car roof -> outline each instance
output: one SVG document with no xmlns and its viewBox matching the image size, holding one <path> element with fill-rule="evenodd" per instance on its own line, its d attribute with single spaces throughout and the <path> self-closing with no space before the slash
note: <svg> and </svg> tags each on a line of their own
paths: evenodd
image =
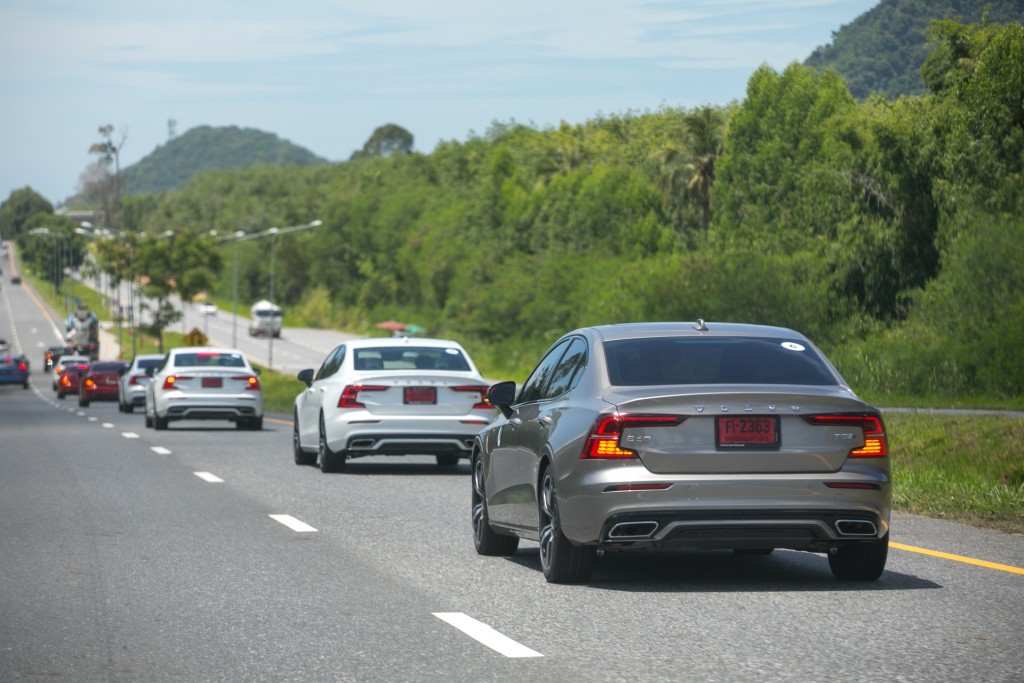
<svg viewBox="0 0 1024 683">
<path fill-rule="evenodd" d="M 682 336 L 705 337 L 759 337 L 786 338 L 807 341 L 805 336 L 789 328 L 764 325 L 722 322 L 707 322 L 700 320 L 692 322 L 653 322 L 627 323 L 597 326 L 573 331 L 579 333 L 589 329 L 604 341 L 653 337 L 675 337 Z"/>
<path fill-rule="evenodd" d="M 385 347 L 394 347 L 411 346 L 445 348 L 456 347 L 461 349 L 463 347 L 453 340 L 429 338 L 409 337 L 373 337 L 351 340 L 343 343 L 350 348 Z"/>
</svg>

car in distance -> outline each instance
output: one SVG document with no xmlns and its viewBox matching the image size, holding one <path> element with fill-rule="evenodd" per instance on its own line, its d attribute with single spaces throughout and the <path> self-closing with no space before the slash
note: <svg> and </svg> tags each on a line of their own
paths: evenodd
<svg viewBox="0 0 1024 683">
<path fill-rule="evenodd" d="M 0 384 L 21 384 L 24 389 L 29 389 L 29 364 L 27 359 L 22 355 L 4 355 L 0 357 Z"/>
<path fill-rule="evenodd" d="M 53 366 L 52 375 L 52 386 L 53 390 L 59 393 L 61 375 L 67 366 L 73 366 L 86 365 L 92 360 L 87 356 L 78 354 L 67 354 L 60 357 Z"/>
<path fill-rule="evenodd" d="M 136 356 L 125 371 L 120 375 L 118 385 L 118 407 L 121 412 L 132 413 L 135 407 L 144 407 L 146 398 L 146 386 L 151 380 L 146 370 L 158 368 L 164 359 L 164 354 L 142 354 Z"/>
<path fill-rule="evenodd" d="M 92 401 L 117 401 L 119 393 L 118 384 L 121 375 L 128 365 L 122 361 L 92 361 L 82 377 L 79 392 L 79 407 L 88 407 Z"/>
<path fill-rule="evenodd" d="M 857 397 L 830 362 L 806 337 L 788 328 L 707 322 L 692 323 L 637 323 L 578 329 L 563 336 L 548 350 L 517 393 L 513 381 L 494 384 L 487 397 L 502 413 L 477 436 L 472 457 L 472 521 L 476 551 L 483 555 L 512 555 L 521 538 L 539 542 L 542 571 L 549 582 L 586 582 L 598 551 L 656 548 L 732 549 L 739 553 L 768 554 L 777 548 L 826 553 L 833 576 L 845 580 L 875 580 L 883 573 L 888 549 L 891 491 L 887 438 L 880 411 Z"/>
<path fill-rule="evenodd" d="M 91 361 L 87 356 L 65 356 L 57 365 L 59 372 L 57 383 L 57 399 L 63 399 L 69 394 L 79 394 L 81 383 Z"/>
<path fill-rule="evenodd" d="M 343 470 L 347 459 L 375 455 L 433 455 L 439 466 L 455 466 L 461 458 L 469 458 L 476 433 L 493 419 L 494 409 L 482 399 L 487 386 L 465 349 L 452 340 L 405 338 L 370 338 L 343 342 L 328 354 L 318 370 L 307 369 L 297 373 L 306 388 L 295 397 L 293 421 L 293 451 L 296 464 L 317 464 L 324 473 Z"/>
<path fill-rule="evenodd" d="M 146 386 L 145 409 L 145 425 L 160 430 L 167 429 L 170 422 L 178 420 L 230 420 L 240 429 L 261 430 L 263 421 L 263 393 L 257 372 L 240 350 L 205 347 L 180 347 L 169 351 L 159 367 L 148 370 L 151 380 Z"/>
<path fill-rule="evenodd" d="M 208 316 L 216 316 L 218 312 L 218 309 L 216 305 L 210 302 L 204 302 L 199 305 L 199 311 L 201 315 Z"/>
</svg>

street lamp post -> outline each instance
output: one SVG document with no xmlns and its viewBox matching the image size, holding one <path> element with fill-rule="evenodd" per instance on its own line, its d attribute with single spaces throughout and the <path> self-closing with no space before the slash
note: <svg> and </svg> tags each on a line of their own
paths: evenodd
<svg viewBox="0 0 1024 683">
<path fill-rule="evenodd" d="M 220 241 L 234 241 L 234 254 L 232 295 L 233 299 L 233 323 L 232 346 L 237 348 L 237 294 L 238 272 L 238 242 L 252 240 L 270 236 L 272 239 L 270 269 L 270 301 L 274 302 L 275 288 L 275 267 L 277 238 L 280 235 L 307 230 L 318 227 L 324 223 L 318 219 L 305 224 L 280 228 L 274 227 L 257 233 L 246 233 L 238 231 Z M 274 334 L 270 333 L 268 344 L 268 368 L 272 369 L 273 363 L 273 346 Z"/>
</svg>

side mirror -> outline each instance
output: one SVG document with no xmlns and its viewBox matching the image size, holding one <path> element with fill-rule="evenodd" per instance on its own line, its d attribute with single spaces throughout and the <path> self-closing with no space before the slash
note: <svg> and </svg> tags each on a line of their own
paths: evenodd
<svg viewBox="0 0 1024 683">
<path fill-rule="evenodd" d="M 499 409 L 506 418 L 510 416 L 513 412 L 510 407 L 514 403 L 515 399 L 516 385 L 514 381 L 504 381 L 493 385 L 487 391 L 485 395 L 487 402 Z"/>
<path fill-rule="evenodd" d="M 313 369 L 302 369 L 297 375 L 297 379 L 302 382 L 308 387 L 310 387 L 313 379 L 314 373 Z"/>
</svg>

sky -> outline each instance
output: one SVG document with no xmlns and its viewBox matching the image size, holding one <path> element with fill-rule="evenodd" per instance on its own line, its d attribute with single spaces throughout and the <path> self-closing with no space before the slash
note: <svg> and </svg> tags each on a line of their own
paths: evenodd
<svg viewBox="0 0 1024 683">
<path fill-rule="evenodd" d="M 0 202 L 27 185 L 57 205 L 78 191 L 83 170 L 96 159 L 88 148 L 102 139 L 98 128 L 112 124 L 114 143 L 121 143 L 121 168 L 137 162 L 168 141 L 172 131 L 180 135 L 197 126 L 237 126 L 272 133 L 331 161 L 345 161 L 381 126 L 392 122 L 414 134 L 414 150 L 429 154 L 438 143 L 485 134 L 494 123 L 519 123 L 541 128 L 583 123 L 596 117 L 742 101 L 750 74 L 764 63 L 779 71 L 831 41 L 833 33 L 876 5 L 879 0 L 305 0 L 179 0 L 166 4 L 133 0 L 0 0 Z"/>
</svg>

